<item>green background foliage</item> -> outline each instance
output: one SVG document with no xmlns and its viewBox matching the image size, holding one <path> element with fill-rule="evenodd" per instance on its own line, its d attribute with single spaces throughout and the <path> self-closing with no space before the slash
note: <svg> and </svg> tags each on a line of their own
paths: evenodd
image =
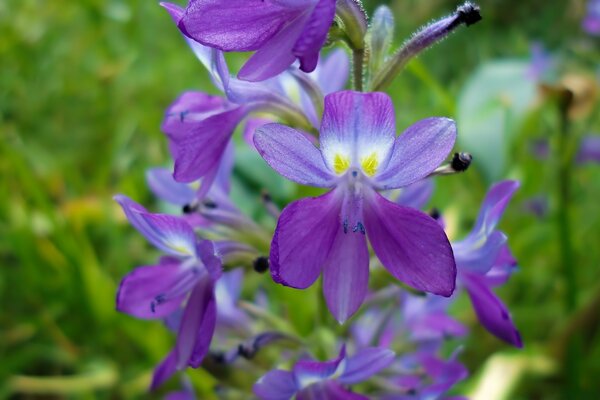
<svg viewBox="0 0 600 400">
<path fill-rule="evenodd" d="M 145 169 L 170 163 L 165 140 L 159 128 L 165 107 L 185 88 L 216 92 L 201 65 L 197 62 L 164 10 L 151 0 L 81 0 L 5 0 L 0 2 L 0 301 L 0 398 L 35 398 L 118 399 L 147 397 L 146 389 L 154 364 L 163 359 L 174 339 L 159 323 L 138 320 L 114 311 L 115 292 L 120 278 L 134 267 L 153 262 L 158 253 L 127 224 L 111 197 L 123 192 L 154 210 L 160 207 L 144 185 Z M 539 41 L 556 56 L 558 66 L 547 82 L 555 85 L 566 74 L 588 77 L 591 90 L 598 84 L 599 41 L 586 35 L 579 26 L 585 11 L 585 1 L 550 1 L 482 0 L 483 22 L 458 32 L 411 63 L 388 90 L 396 105 L 398 132 L 420 118 L 437 115 L 456 118 L 460 129 L 457 150 L 474 152 L 474 167 L 462 175 L 437 179 L 436 193 L 430 205 L 443 210 L 455 239 L 464 235 L 472 224 L 485 191 L 493 181 L 505 178 L 519 179 L 523 184 L 501 223 L 521 268 L 499 293 L 511 310 L 525 342 L 524 351 L 513 350 L 488 334 L 477 323 L 466 298 L 460 299 L 454 310 L 459 319 L 473 327 L 462 357 L 473 376 L 457 390 L 483 399 L 596 398 L 600 393 L 597 377 L 600 373 L 600 246 L 600 165 L 572 166 L 572 199 L 568 207 L 574 252 L 566 267 L 559 257 L 557 171 L 563 148 L 557 140 L 562 128 L 556 100 L 540 94 L 539 85 L 526 77 L 532 41 Z M 269 188 L 281 206 L 308 190 L 280 184 L 260 159 L 243 153 L 235 170 L 236 198 L 248 213 L 256 213 L 260 187 Z M 445 0 L 386 0 L 396 16 L 396 47 L 419 26 L 453 10 L 456 2 Z M 307 304 L 302 292 L 272 287 L 289 311 L 300 333 L 315 328 L 309 321 L 317 304 Z M 591 95 L 591 110 L 569 121 L 568 141 L 574 143 L 585 133 L 600 134 L 598 107 Z M 189 373 L 201 398 L 210 398 L 215 379 L 200 370 Z M 549 139 L 551 155 L 543 161 L 532 156 L 532 140 Z M 537 217 L 526 206 L 533 197 L 547 199 L 548 213 Z M 244 55 L 229 57 L 233 71 L 243 63 Z M 575 272 L 575 290 L 567 282 L 565 267 Z M 577 307 L 566 308 L 566 298 L 574 294 Z M 381 2 L 367 1 L 369 14 Z"/>
</svg>

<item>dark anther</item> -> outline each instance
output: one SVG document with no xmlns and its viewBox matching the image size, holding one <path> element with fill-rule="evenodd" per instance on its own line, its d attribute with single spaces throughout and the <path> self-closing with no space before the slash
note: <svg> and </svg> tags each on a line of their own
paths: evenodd
<svg viewBox="0 0 600 400">
<path fill-rule="evenodd" d="M 184 122 L 185 115 L 186 116 L 189 112 L 189 110 L 184 111 L 179 113 L 180 118 L 180 122 Z"/>
<path fill-rule="evenodd" d="M 267 203 L 272 202 L 272 198 L 270 194 L 268 192 L 264 191 L 262 191 L 261 196 L 263 201 Z"/>
<path fill-rule="evenodd" d="M 217 208 L 217 203 L 208 199 L 205 199 L 202 204 L 203 204 L 204 207 L 209 209 L 213 209 Z"/>
<path fill-rule="evenodd" d="M 185 214 L 189 214 L 195 212 L 197 208 L 197 206 L 192 204 L 185 204 L 182 208 L 182 212 Z"/>
<path fill-rule="evenodd" d="M 348 232 L 348 221 L 346 218 L 343 223 L 343 230 L 345 234 Z"/>
<path fill-rule="evenodd" d="M 226 356 L 224 352 L 218 351 L 220 352 L 211 352 L 210 355 L 214 362 L 220 364 L 224 364 L 226 361 Z"/>
<path fill-rule="evenodd" d="M 463 152 L 459 153 L 455 153 L 452 160 L 451 165 L 452 169 L 457 172 L 462 172 L 467 170 L 471 163 L 472 159 L 472 158 L 471 154 Z"/>
<path fill-rule="evenodd" d="M 364 226 L 361 222 L 357 222 L 353 229 L 353 232 L 357 232 L 359 231 L 364 235 L 366 231 Z"/>
<path fill-rule="evenodd" d="M 151 303 L 150 306 L 152 314 L 153 313 L 155 313 L 156 306 L 157 306 L 165 302 L 166 298 L 164 294 L 159 294 L 161 295 L 157 295 Z"/>
<path fill-rule="evenodd" d="M 263 273 L 267 271 L 269 267 L 269 261 L 268 257 L 262 256 L 260 256 L 253 261 L 253 267 L 255 271 L 259 273 Z"/>
<path fill-rule="evenodd" d="M 238 347 L 238 354 L 242 357 L 248 359 L 250 359 L 254 357 L 256 353 L 256 349 L 253 347 L 254 348 L 249 348 L 249 347 L 242 343 L 240 343 Z"/>
<path fill-rule="evenodd" d="M 429 213 L 430 217 L 431 217 L 436 220 L 438 220 L 441 218 L 441 214 L 439 210 L 440 209 L 438 209 L 434 207 Z"/>
<path fill-rule="evenodd" d="M 357 177 L 358 173 L 357 171 L 352 171 L 352 176 L 356 178 Z"/>
<path fill-rule="evenodd" d="M 482 19 L 479 6 L 470 2 L 467 2 L 462 5 L 458 7 L 456 12 L 457 14 L 457 20 L 459 20 L 459 23 L 463 23 L 467 26 L 469 26 L 476 23 Z"/>
</svg>

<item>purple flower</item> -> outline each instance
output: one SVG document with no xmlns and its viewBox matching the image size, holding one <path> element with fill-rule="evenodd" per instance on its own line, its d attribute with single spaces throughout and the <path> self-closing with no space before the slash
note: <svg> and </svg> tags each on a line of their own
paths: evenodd
<svg viewBox="0 0 600 400">
<path fill-rule="evenodd" d="M 588 33 L 592 35 L 600 35 L 600 1 L 596 0 L 589 0 L 587 6 L 587 14 L 582 23 L 583 29 Z"/>
<path fill-rule="evenodd" d="M 451 247 L 443 230 L 436 221 L 419 211 L 392 203 L 376 192 L 409 185 L 427 176 L 444 160 L 454 143 L 456 134 L 454 121 L 444 118 L 429 118 L 416 123 L 396 138 L 393 106 L 389 97 L 382 93 L 362 93 L 345 91 L 331 94 L 325 98 L 325 108 L 320 131 L 320 148 L 316 148 L 301 132 L 279 124 L 269 124 L 257 130 L 254 140 L 257 149 L 269 165 L 282 175 L 301 184 L 333 189 L 321 197 L 301 199 L 288 205 L 279 218 L 271 245 L 270 261 L 273 280 L 284 285 L 302 289 L 312 286 L 322 271 L 324 292 L 328 307 L 339 322 L 343 322 L 359 308 L 367 292 L 369 269 L 369 253 L 366 240 L 367 235 L 378 258 L 393 276 L 417 289 L 450 297 L 455 287 L 456 269 Z"/>
<path fill-rule="evenodd" d="M 471 299 L 475 311 L 482 325 L 490 332 L 499 338 L 517 347 L 522 347 L 521 337 L 512 320 L 507 308 L 491 289 L 507 279 L 509 272 L 516 263 L 509 251 L 506 244 L 507 238 L 503 233 L 496 229 L 498 222 L 519 184 L 515 181 L 503 181 L 493 186 L 487 194 L 474 227 L 467 237 L 461 241 L 452 244 L 458 270 L 458 280 L 466 289 Z"/>
<path fill-rule="evenodd" d="M 579 150 L 576 157 L 577 164 L 584 164 L 588 162 L 596 163 L 600 163 L 600 136 L 596 135 L 589 135 L 582 138 Z"/>
<path fill-rule="evenodd" d="M 320 399 L 340 400 L 345 399 L 355 400 L 367 399 L 367 397 L 354 393 L 345 388 L 344 385 L 351 385 L 364 381 L 388 366 L 394 361 L 395 353 L 387 349 L 374 347 L 361 349 L 354 356 L 347 356 L 344 345 L 340 352 L 336 359 L 324 362 L 305 360 L 298 361 L 294 366 L 292 371 L 274 370 L 269 372 L 254 385 L 254 393 L 262 400 L 285 400 L 290 399 L 295 395 L 297 400 Z"/>
<path fill-rule="evenodd" d="M 149 213 L 141 206 L 125 196 L 120 195 L 115 197 L 123 209 L 130 223 L 156 247 L 169 255 L 160 259 L 159 265 L 138 267 L 122 279 L 117 295 L 117 310 L 127 313 L 139 318 L 152 319 L 166 318 L 178 313 L 184 301 L 185 305 L 177 324 L 177 339 L 175 347 L 156 369 L 153 377 L 152 388 L 157 388 L 175 372 L 189 366 L 197 369 L 207 352 L 215 329 L 216 315 L 214 285 L 221 273 L 221 262 L 215 255 L 215 250 L 211 241 L 198 241 L 191 226 L 182 219 L 170 215 Z"/>
<path fill-rule="evenodd" d="M 335 14 L 335 0 L 190 0 L 177 26 L 185 35 L 206 46 L 225 51 L 256 51 L 239 72 L 238 78 L 249 81 L 261 81 L 279 74 L 289 67 L 297 58 L 300 62 L 300 70 L 307 72 L 313 71 L 317 64 L 319 52 L 325 41 Z"/>
</svg>

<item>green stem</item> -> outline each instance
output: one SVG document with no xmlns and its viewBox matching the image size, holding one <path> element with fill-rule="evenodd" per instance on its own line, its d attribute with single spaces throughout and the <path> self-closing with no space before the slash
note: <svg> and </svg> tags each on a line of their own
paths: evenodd
<svg viewBox="0 0 600 400">
<path fill-rule="evenodd" d="M 364 49 L 353 49 L 353 67 L 354 87 L 356 91 L 363 92 L 363 73 L 364 53 Z"/>
</svg>

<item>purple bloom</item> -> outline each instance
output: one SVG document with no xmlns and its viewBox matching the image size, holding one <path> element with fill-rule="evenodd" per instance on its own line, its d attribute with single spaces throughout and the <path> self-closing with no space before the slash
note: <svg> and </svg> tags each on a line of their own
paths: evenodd
<svg viewBox="0 0 600 400">
<path fill-rule="evenodd" d="M 178 27 L 185 35 L 206 46 L 225 51 L 256 51 L 241 69 L 238 75 L 241 79 L 249 81 L 261 81 L 279 74 L 289 67 L 296 59 L 300 59 L 300 70 L 311 73 L 316 67 L 320 50 L 324 43 L 335 14 L 335 0 L 191 0 L 178 23 Z"/>
<path fill-rule="evenodd" d="M 456 269 L 451 247 L 443 230 L 433 219 L 419 211 L 392 203 L 376 192 L 409 185 L 427 176 L 444 160 L 454 144 L 456 134 L 454 121 L 444 118 L 428 118 L 413 125 L 396 139 L 394 113 L 390 98 L 386 94 L 345 91 L 328 95 L 325 99 L 325 109 L 320 131 L 320 148 L 316 148 L 301 132 L 279 124 L 269 124 L 257 130 L 254 140 L 255 145 L 268 164 L 283 176 L 301 184 L 333 189 L 320 197 L 298 200 L 288 205 L 280 215 L 271 246 L 270 261 L 273 280 L 284 285 L 302 289 L 311 286 L 323 271 L 325 297 L 329 308 L 338 321 L 343 322 L 359 308 L 367 292 L 369 269 L 369 253 L 366 240 L 367 235 L 378 258 L 393 276 L 415 288 L 450 297 L 455 287 Z"/>
<path fill-rule="evenodd" d="M 309 360 L 301 360 L 296 363 L 292 371 L 276 370 L 270 371 L 254 385 L 254 393 L 262 400 L 285 400 L 290 399 L 295 395 L 297 400 L 320 399 L 339 400 L 346 399 L 355 400 L 367 399 L 367 397 L 354 393 L 345 388 L 344 385 L 351 385 L 364 381 L 388 366 L 393 362 L 395 355 L 393 351 L 387 349 L 374 347 L 361 349 L 354 356 L 347 356 L 344 345 L 337 358 L 326 362 L 320 362 Z"/>
<path fill-rule="evenodd" d="M 151 319 L 166 318 L 178 313 L 184 301 L 185 306 L 177 324 L 177 339 L 175 347 L 156 369 L 151 388 L 157 388 L 175 372 L 189 366 L 197 368 L 208 351 L 215 327 L 216 313 L 214 285 L 221 273 L 221 261 L 216 257 L 213 244 L 208 241 L 198 241 L 192 227 L 181 218 L 168 215 L 148 213 L 143 207 L 124 196 L 120 195 L 115 197 L 123 209 L 130 223 L 155 246 L 170 255 L 161 259 L 158 265 L 137 268 L 123 278 L 117 294 L 117 310 L 142 318 Z"/>
<path fill-rule="evenodd" d="M 474 228 L 466 238 L 459 242 L 452 244 L 458 270 L 458 279 L 466 289 L 471 299 L 475 311 L 482 325 L 490 332 L 501 339 L 517 347 L 522 347 L 522 341 L 506 307 L 490 288 L 506 280 L 510 270 L 516 264 L 507 247 L 505 235 L 496 229 L 497 224 L 505 209 L 519 185 L 517 181 L 503 181 L 493 186 L 488 193 L 484 201 Z"/>
<path fill-rule="evenodd" d="M 588 33 L 592 35 L 600 35 L 600 1 L 596 0 L 589 0 L 587 6 L 587 14 L 582 23 L 584 30 Z"/>
<path fill-rule="evenodd" d="M 589 162 L 596 163 L 600 163 L 600 136 L 596 135 L 589 135 L 584 137 L 581 141 L 579 150 L 576 159 L 577 163 L 582 164 Z"/>
</svg>

